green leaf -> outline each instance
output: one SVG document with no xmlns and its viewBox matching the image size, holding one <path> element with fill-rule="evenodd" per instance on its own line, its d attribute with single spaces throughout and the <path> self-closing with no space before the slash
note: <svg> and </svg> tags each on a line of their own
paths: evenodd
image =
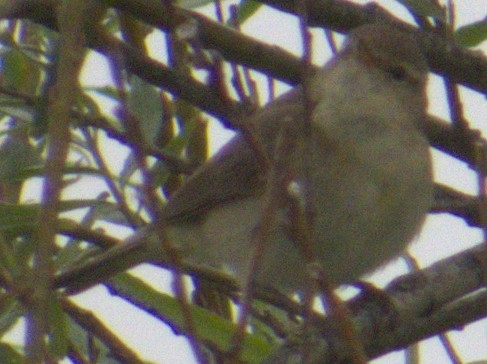
<svg viewBox="0 0 487 364">
<path fill-rule="evenodd" d="M 154 165 L 150 170 L 153 176 L 153 181 L 154 187 L 164 186 L 168 180 L 171 175 L 171 173 L 166 164 L 165 161 L 157 161 Z"/>
<path fill-rule="evenodd" d="M 183 313 L 180 306 L 179 300 L 169 295 L 157 291 L 146 284 L 143 281 L 128 274 L 120 274 L 110 280 L 109 288 L 111 288 L 111 293 L 119 295 L 138 307 L 143 307 L 148 312 L 156 313 L 156 316 L 161 317 L 182 329 L 184 328 L 185 322 Z M 236 325 L 212 312 L 195 305 L 191 305 L 190 310 L 197 335 L 200 340 L 205 340 L 210 342 L 217 346 L 221 351 L 228 351 L 230 348 L 232 337 L 235 331 Z M 244 340 L 242 356 L 243 361 L 250 363 L 260 363 L 270 352 L 272 348 L 266 339 L 256 334 L 247 334 Z"/>
<path fill-rule="evenodd" d="M 22 205 L 12 204 L 0 204 L 0 230 L 11 230 L 30 231 L 37 226 L 40 208 L 40 204 L 26 204 Z M 76 200 L 60 201 L 60 212 L 64 212 L 81 208 L 91 207 L 91 206 L 102 203 L 106 205 L 106 202 L 101 202 L 97 200 L 89 199 L 85 200 Z"/>
<path fill-rule="evenodd" d="M 66 316 L 59 301 L 57 300 L 55 296 L 51 296 L 51 298 L 49 301 L 49 313 L 48 311 L 49 317 L 50 329 L 49 342 L 48 349 L 51 356 L 57 359 L 65 358 L 68 348 L 67 332 L 66 321 Z"/>
<path fill-rule="evenodd" d="M 29 61 L 27 57 L 21 52 L 13 48 L 11 51 L 5 53 L 3 57 L 2 64 L 2 76 L 4 81 L 7 86 L 12 88 L 16 90 L 19 90 L 27 77 L 29 77 L 31 71 L 32 73 L 32 66 Z"/>
<path fill-rule="evenodd" d="M 268 317 L 272 316 L 275 323 L 279 322 L 284 328 L 288 322 L 289 324 L 289 314 L 286 312 L 274 306 L 258 300 L 254 300 L 252 304 L 254 309 L 262 312 L 266 312 L 266 316 Z M 251 315 L 249 321 L 253 333 L 259 334 L 259 335 L 267 340 L 269 344 L 273 346 L 276 345 L 280 342 L 280 338 L 276 336 L 275 331 L 271 327 L 260 320 Z"/>
<path fill-rule="evenodd" d="M 20 364 L 24 363 L 24 359 L 22 355 L 14 349 L 11 345 L 4 343 L 0 343 L 0 353 L 1 363 L 4 364 Z"/>
<path fill-rule="evenodd" d="M 115 9 L 109 9 L 106 14 L 103 20 L 103 27 L 106 32 L 112 34 L 118 32 L 120 29 L 119 12 L 115 11 Z"/>
<path fill-rule="evenodd" d="M 113 86 L 104 86 L 100 87 L 86 87 L 82 89 L 86 92 L 94 92 L 101 95 L 109 98 L 114 100 L 115 101 L 119 101 L 119 91 Z"/>
<path fill-rule="evenodd" d="M 8 271 L 12 275 L 17 274 L 22 269 L 22 264 L 18 264 L 17 255 L 15 252 L 14 246 L 5 242 L 10 238 L 6 235 L 1 235 L 0 240 L 1 247 L 0 252 L 0 265 L 4 271 Z"/>
<path fill-rule="evenodd" d="M 39 163 L 40 159 L 39 153 L 29 141 L 21 137 L 19 131 L 11 129 L 9 134 L 0 147 L 0 182 L 12 182 L 16 180 L 16 176 L 23 170 L 34 165 Z"/>
<path fill-rule="evenodd" d="M 7 297 L 3 296 L 1 300 L 0 315 L 0 337 L 4 334 L 13 327 L 13 326 L 23 314 L 22 308 L 20 306 L 17 300 L 13 296 Z M 0 353 L 0 358 L 2 357 Z"/>
<path fill-rule="evenodd" d="M 178 6 L 187 9 L 193 9 L 204 6 L 208 4 L 212 3 L 216 0 L 177 0 L 176 3 Z"/>
<path fill-rule="evenodd" d="M 67 176 L 72 175 L 80 176 L 81 175 L 85 176 L 106 177 L 117 181 L 121 181 L 128 185 L 132 187 L 136 187 L 136 185 L 128 182 L 122 177 L 109 175 L 107 176 L 97 169 L 92 167 L 81 166 L 75 165 L 68 165 L 62 169 L 63 174 Z M 0 172 L 0 182 L 5 181 L 22 181 L 30 178 L 37 177 L 44 177 L 44 165 L 36 165 L 23 168 L 20 168 L 13 173 L 7 178 L 3 178 Z"/>
<path fill-rule="evenodd" d="M 20 119 L 24 121 L 31 122 L 34 120 L 35 111 L 34 107 L 28 105 L 22 100 L 4 94 L 0 94 L 0 113 L 5 115 L 14 117 Z"/>
<path fill-rule="evenodd" d="M 439 7 L 433 2 L 429 0 L 395 0 L 402 4 L 408 9 L 417 14 L 424 16 L 429 16 L 435 18 L 439 20 L 444 21 L 445 14 L 444 14 L 443 10 Z"/>
<path fill-rule="evenodd" d="M 456 40 L 461 46 L 468 47 L 474 47 L 484 42 L 487 38 L 487 20 L 483 20 L 478 22 L 472 23 L 465 26 L 461 27 L 455 32 L 455 36 Z"/>
<path fill-rule="evenodd" d="M 91 96 L 86 93 L 80 93 L 78 96 L 78 105 L 83 112 L 82 113 L 91 117 L 98 117 L 102 115 L 100 109 L 99 105 Z"/>
<path fill-rule="evenodd" d="M 74 348 L 88 358 L 92 355 L 95 350 L 96 354 L 96 364 L 115 364 L 120 363 L 111 357 L 114 356 L 105 344 L 95 336 L 90 333 L 69 317 L 66 322 L 70 343 Z"/>
<path fill-rule="evenodd" d="M 83 241 L 74 241 L 69 243 L 61 249 L 59 251 L 56 255 L 55 263 L 58 270 L 62 270 L 66 267 L 72 266 L 79 262 L 85 261 L 88 257 L 92 256 L 94 252 L 99 252 L 99 249 L 92 247 L 83 247 L 84 244 Z"/>
<path fill-rule="evenodd" d="M 195 129 L 196 125 L 194 120 L 190 119 L 186 119 L 184 126 L 179 134 L 172 138 L 164 147 L 163 151 L 167 153 L 172 154 L 175 156 L 179 155 L 187 146 Z"/>
<path fill-rule="evenodd" d="M 242 0 L 238 6 L 237 15 L 237 19 L 239 24 L 242 24 L 258 11 L 258 9 L 262 7 L 263 4 L 254 0 Z"/>
<path fill-rule="evenodd" d="M 130 91 L 127 98 L 127 105 L 130 111 L 136 118 L 144 138 L 148 143 L 152 144 L 155 140 L 161 127 L 162 117 L 162 102 L 159 90 L 150 84 L 136 76 L 132 76 L 130 83 Z"/>
<path fill-rule="evenodd" d="M 97 220 L 102 220 L 114 224 L 124 226 L 129 226 L 129 225 L 125 216 L 120 210 L 119 206 L 116 204 L 104 201 L 105 202 L 100 202 L 93 206 L 92 212 L 93 218 Z"/>
<path fill-rule="evenodd" d="M 125 187 L 125 186 L 130 179 L 133 174 L 137 171 L 137 165 L 133 152 L 131 152 L 124 161 L 122 168 L 120 172 L 120 180 L 122 188 Z"/>
<path fill-rule="evenodd" d="M 44 177 L 44 165 L 37 165 L 28 167 L 23 169 L 19 169 L 12 177 L 13 180 L 23 180 L 34 177 Z M 75 165 L 65 166 L 62 171 L 64 175 L 69 175 L 73 174 L 78 175 L 95 176 L 99 176 L 104 177 L 103 173 L 99 170 L 91 167 L 79 166 Z"/>
</svg>

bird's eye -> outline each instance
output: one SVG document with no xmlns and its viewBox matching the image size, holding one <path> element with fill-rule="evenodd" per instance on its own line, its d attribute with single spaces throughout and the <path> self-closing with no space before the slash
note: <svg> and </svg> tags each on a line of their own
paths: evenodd
<svg viewBox="0 0 487 364">
<path fill-rule="evenodd" d="M 408 77 L 407 72 L 404 67 L 397 66 L 390 69 L 389 70 L 390 75 L 391 73 L 392 78 L 398 81 L 402 81 L 406 79 Z"/>
</svg>

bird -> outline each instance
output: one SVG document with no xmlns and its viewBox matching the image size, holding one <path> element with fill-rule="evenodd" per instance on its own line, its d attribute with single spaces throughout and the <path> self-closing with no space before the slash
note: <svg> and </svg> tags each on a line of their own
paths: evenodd
<svg viewBox="0 0 487 364">
<path fill-rule="evenodd" d="M 263 168 L 259 152 L 241 132 L 235 136 L 186 180 L 161 209 L 165 234 L 155 234 L 158 224 L 150 224 L 130 237 L 122 244 L 102 254 L 76 272 L 102 277 L 104 268 L 112 274 L 145 261 L 152 261 L 165 254 L 159 239 L 162 235 L 174 246 L 185 262 L 221 270 L 233 277 L 242 288 L 249 278 L 262 285 L 273 287 L 287 294 L 303 292 L 309 283 L 308 262 L 317 262 L 333 286 L 350 283 L 379 268 L 401 254 L 423 225 L 433 197 L 433 181 L 430 149 L 423 127 L 427 113 L 426 85 L 428 72 L 427 62 L 413 35 L 393 25 L 383 24 L 368 24 L 353 29 L 339 52 L 319 70 L 307 78 L 304 85 L 298 85 L 250 115 L 244 122 L 251 126 L 269 168 Z M 286 175 L 273 213 L 275 219 L 264 242 L 255 242 L 255 234 L 260 225 L 269 195 L 272 170 L 281 161 L 280 171 Z M 308 211 L 305 227 L 310 245 L 304 249 L 297 236 L 292 214 L 294 202 L 304 204 L 304 211 Z M 250 260 L 256 244 L 263 244 L 257 272 L 251 272 Z M 279 149 L 285 149 L 280 161 Z"/>
</svg>

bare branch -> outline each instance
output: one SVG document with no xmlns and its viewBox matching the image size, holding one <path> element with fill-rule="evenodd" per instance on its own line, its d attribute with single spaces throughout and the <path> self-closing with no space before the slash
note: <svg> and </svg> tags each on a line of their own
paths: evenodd
<svg viewBox="0 0 487 364">
<path fill-rule="evenodd" d="M 370 359 L 375 358 L 388 352 L 406 347 L 415 342 L 487 317 L 487 308 L 485 304 L 487 297 L 486 283 L 487 271 L 487 251 L 477 247 L 441 261 L 424 270 L 400 277 L 391 283 L 384 291 L 388 298 L 387 303 L 373 295 L 361 296 L 350 304 L 357 330 Z M 342 362 L 344 353 L 343 344 L 337 341 L 335 324 L 326 319 L 317 324 L 314 336 L 303 339 L 311 341 L 305 344 L 312 345 L 313 352 L 317 353 L 309 363 L 333 363 Z M 303 343 L 301 338 L 291 337 L 265 363 L 284 363 L 299 362 Z"/>
</svg>

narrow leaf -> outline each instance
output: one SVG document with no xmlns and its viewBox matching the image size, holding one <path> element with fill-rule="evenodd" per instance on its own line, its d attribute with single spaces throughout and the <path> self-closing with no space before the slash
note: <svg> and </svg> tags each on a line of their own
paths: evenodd
<svg viewBox="0 0 487 364">
<path fill-rule="evenodd" d="M 184 328 L 185 322 L 179 301 L 173 297 L 155 290 L 141 280 L 133 277 L 128 274 L 120 274 L 110 280 L 111 292 L 122 296 L 138 307 L 143 307 L 148 312 L 156 312 L 158 317 L 163 317 L 173 324 L 180 328 Z M 195 326 L 196 332 L 199 339 L 211 342 L 224 352 L 230 350 L 231 340 L 236 328 L 235 324 L 213 313 L 198 306 L 191 305 L 190 310 Z M 244 340 L 243 347 L 242 358 L 244 362 L 255 363 L 260 363 L 270 352 L 271 348 L 266 339 L 254 334 L 247 334 Z"/>
<path fill-rule="evenodd" d="M 469 24 L 458 29 L 455 34 L 456 40 L 459 44 L 465 47 L 473 47 L 477 46 L 483 42 L 487 39 L 487 19 L 481 21 Z"/>
</svg>

